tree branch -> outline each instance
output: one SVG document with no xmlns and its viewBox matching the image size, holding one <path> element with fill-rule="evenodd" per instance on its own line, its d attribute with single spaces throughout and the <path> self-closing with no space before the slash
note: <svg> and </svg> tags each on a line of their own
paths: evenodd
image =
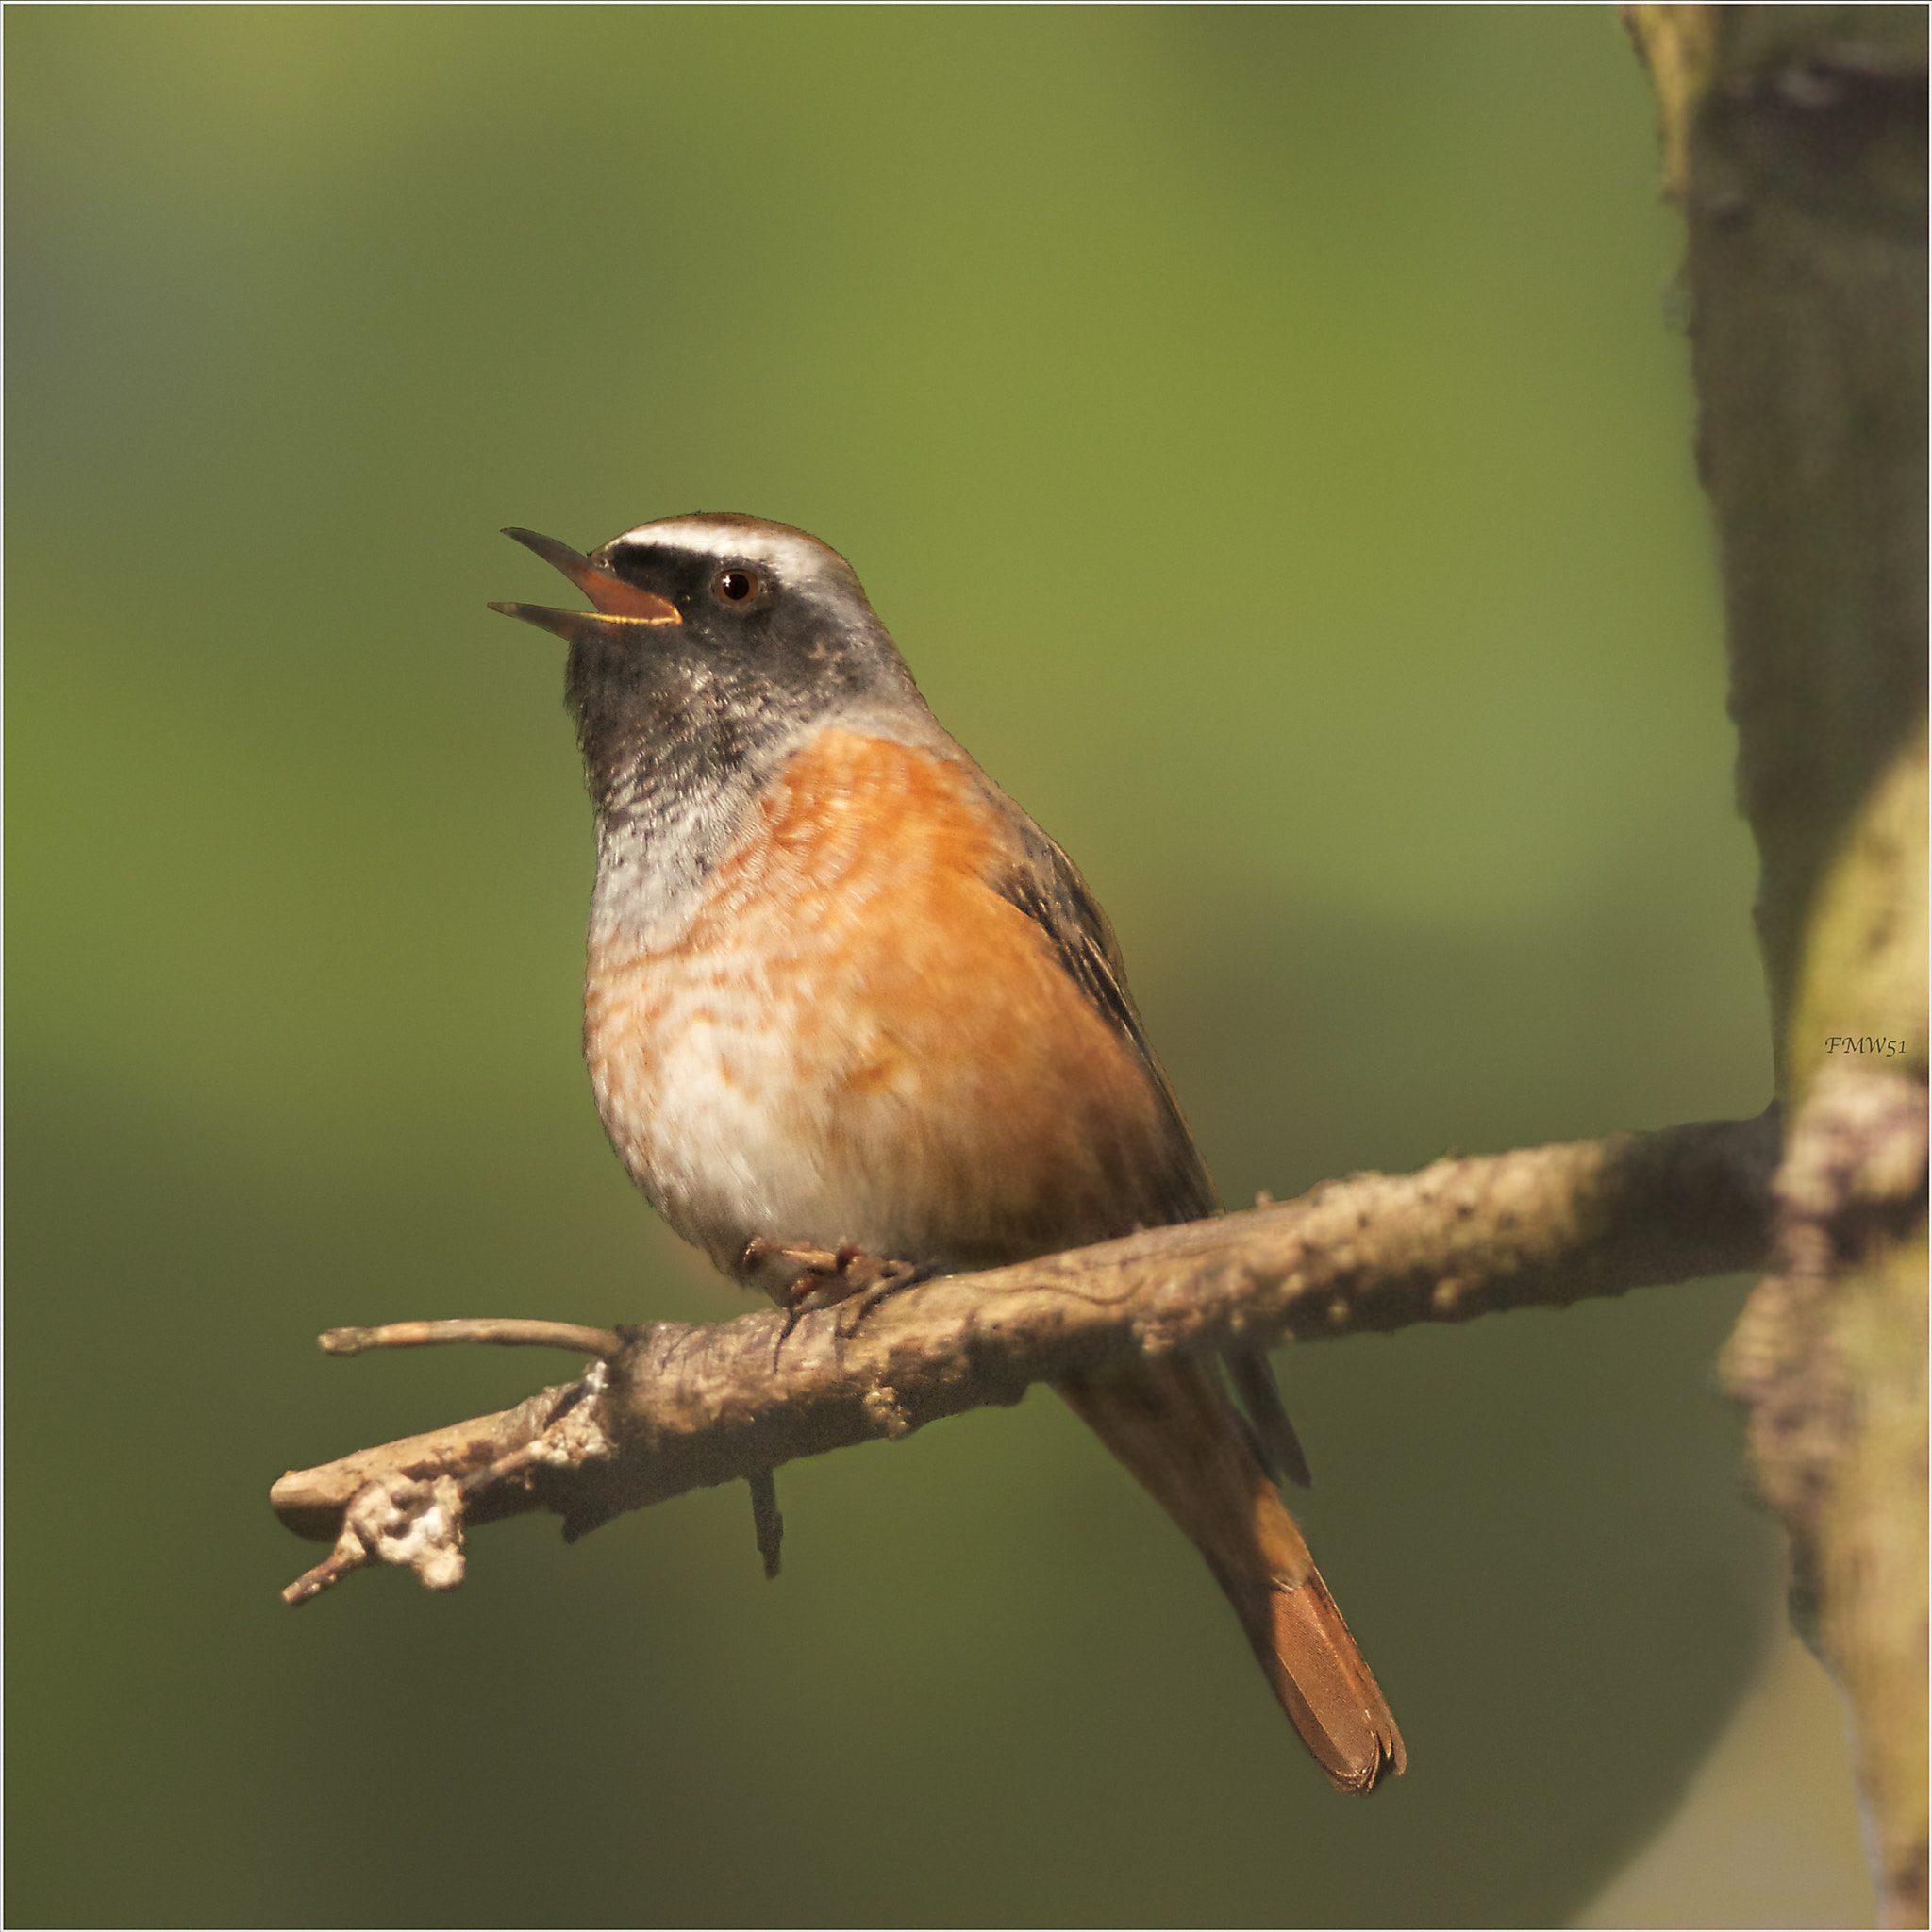
<svg viewBox="0 0 1932 1932">
<path fill-rule="evenodd" d="M 1126 1238 L 1004 1269 L 880 1290 L 791 1322 L 774 1311 L 711 1324 L 657 1324 L 614 1332 L 559 1324 L 468 1322 L 330 1332 L 331 1351 L 451 1340 L 539 1341 L 599 1355 L 584 1379 L 545 1389 L 518 1407 L 282 1476 L 271 1501 L 291 1530 L 337 1544 L 330 1557 L 283 1593 L 298 1602 L 369 1562 L 402 1562 L 438 1589 L 461 1580 L 463 1526 L 537 1508 L 559 1513 L 571 1540 L 622 1512 L 738 1478 L 754 1482 L 760 1551 L 775 1571 L 778 1525 L 768 1473 L 791 1458 L 906 1433 L 948 1414 L 1018 1401 L 1030 1384 L 1134 1357 L 1447 1322 L 1752 1268 L 1768 1257 L 1778 1124 L 1767 1115 L 1437 1162 L 1414 1175 L 1355 1174 L 1291 1202 Z"/>
</svg>

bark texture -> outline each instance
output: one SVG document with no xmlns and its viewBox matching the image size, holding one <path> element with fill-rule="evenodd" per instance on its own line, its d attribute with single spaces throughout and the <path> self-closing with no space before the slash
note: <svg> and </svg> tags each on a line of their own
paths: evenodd
<svg viewBox="0 0 1932 1932">
<path fill-rule="evenodd" d="M 1885 1924 L 1926 1924 L 1926 13 L 1919 7 L 1639 7 L 1625 13 L 1658 90 L 1668 191 L 1683 210 L 1702 473 L 1714 514 L 1724 573 L 1740 798 L 1760 850 L 1759 924 L 1789 1145 L 1776 1185 L 1779 1245 L 1775 1273 L 1756 1290 L 1727 1353 L 1727 1379 L 1749 1411 L 1756 1477 L 1792 1538 L 1795 1615 L 1849 1697 Z"/>
</svg>

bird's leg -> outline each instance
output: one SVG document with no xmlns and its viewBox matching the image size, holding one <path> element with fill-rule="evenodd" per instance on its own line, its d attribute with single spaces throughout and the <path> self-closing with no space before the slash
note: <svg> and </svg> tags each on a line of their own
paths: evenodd
<svg viewBox="0 0 1932 1932">
<path fill-rule="evenodd" d="M 830 1250 L 805 1243 L 778 1243 L 757 1236 L 745 1244 L 734 1272 L 741 1281 L 763 1290 L 789 1315 L 787 1333 L 801 1315 L 839 1305 L 853 1296 L 875 1290 L 891 1291 L 918 1280 L 924 1271 L 913 1262 L 872 1256 L 851 1242 Z"/>
<path fill-rule="evenodd" d="M 851 1244 L 844 1244 L 836 1252 L 841 1288 L 837 1299 L 841 1301 L 855 1294 L 875 1291 L 891 1292 L 924 1278 L 930 1271 L 911 1261 L 871 1255 Z"/>
<path fill-rule="evenodd" d="M 814 1299 L 823 1290 L 837 1290 L 840 1281 L 839 1252 L 808 1243 L 778 1242 L 758 1235 L 746 1242 L 732 1272 L 741 1281 L 766 1293 L 777 1307 L 794 1315 L 829 1303 Z"/>
</svg>

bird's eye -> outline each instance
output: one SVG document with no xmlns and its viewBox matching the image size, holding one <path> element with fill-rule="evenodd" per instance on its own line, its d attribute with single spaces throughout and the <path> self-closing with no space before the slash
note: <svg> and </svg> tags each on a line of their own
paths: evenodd
<svg viewBox="0 0 1932 1932">
<path fill-rule="evenodd" d="M 743 603 L 755 596 L 761 587 L 760 580 L 755 574 L 741 569 L 727 569 L 718 574 L 711 586 L 714 595 L 727 603 Z"/>
</svg>

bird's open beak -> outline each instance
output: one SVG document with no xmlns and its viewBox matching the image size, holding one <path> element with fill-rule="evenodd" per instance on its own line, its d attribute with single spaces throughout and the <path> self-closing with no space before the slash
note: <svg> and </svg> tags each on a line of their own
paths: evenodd
<svg viewBox="0 0 1932 1932">
<path fill-rule="evenodd" d="M 675 604 L 633 585 L 601 568 L 567 545 L 526 529 L 511 527 L 503 532 L 538 555 L 567 577 L 592 601 L 594 611 L 585 612 L 511 602 L 492 602 L 488 608 L 542 627 L 573 642 L 588 636 L 614 640 L 644 627 L 678 625 L 682 619 Z"/>
</svg>

